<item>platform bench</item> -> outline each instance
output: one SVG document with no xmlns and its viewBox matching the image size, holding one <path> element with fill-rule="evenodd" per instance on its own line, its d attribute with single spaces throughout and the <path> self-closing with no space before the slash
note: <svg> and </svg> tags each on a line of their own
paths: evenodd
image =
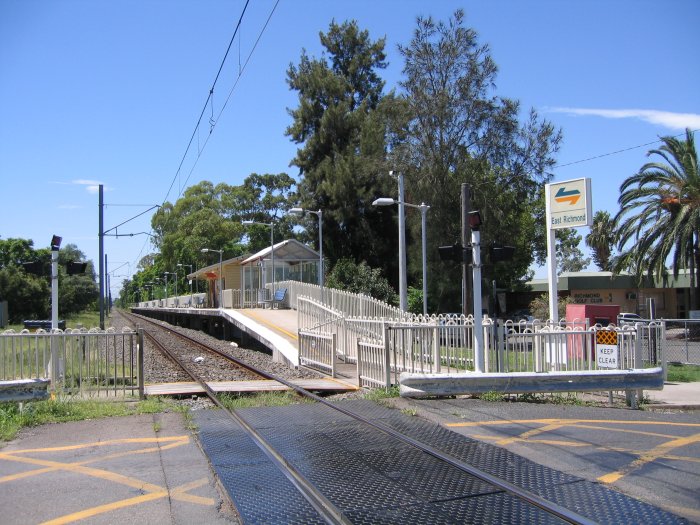
<svg viewBox="0 0 700 525">
<path fill-rule="evenodd" d="M 278 308 L 285 303 L 287 291 L 287 288 L 279 288 L 274 294 L 272 299 L 263 301 L 264 305 L 268 305 L 269 303 L 270 308 L 274 308 L 276 304 Z"/>
</svg>

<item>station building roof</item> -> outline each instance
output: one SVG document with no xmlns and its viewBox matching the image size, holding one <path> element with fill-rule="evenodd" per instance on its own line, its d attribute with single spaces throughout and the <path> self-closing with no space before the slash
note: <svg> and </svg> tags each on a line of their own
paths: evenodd
<svg viewBox="0 0 700 525">
<path fill-rule="evenodd" d="M 660 278 L 644 276 L 640 282 L 635 275 L 624 273 L 615 275 L 611 272 L 565 272 L 558 276 L 558 291 L 596 289 L 627 289 L 650 288 L 690 288 L 690 275 L 688 270 L 680 270 L 677 278 L 673 278 L 673 272 L 669 270 L 667 276 Z M 548 279 L 534 279 L 527 283 L 534 292 L 548 292 Z"/>
<path fill-rule="evenodd" d="M 187 275 L 187 279 L 205 279 L 207 273 L 214 273 L 218 274 L 219 268 L 219 262 L 217 261 L 216 263 L 200 268 L 193 272 Z M 223 268 L 233 265 L 240 265 L 240 261 L 246 258 L 248 255 L 243 255 L 223 260 L 221 264 Z"/>
<path fill-rule="evenodd" d="M 285 262 L 289 264 L 293 264 L 302 262 L 315 261 L 319 259 L 319 253 L 298 241 L 294 239 L 288 239 L 274 245 L 274 254 L 276 265 L 278 263 Z M 264 260 L 270 259 L 273 246 L 265 248 L 241 261 L 241 265 L 244 266 Z"/>
<path fill-rule="evenodd" d="M 318 261 L 319 257 L 319 253 L 298 241 L 294 239 L 288 239 L 275 244 L 274 246 L 275 266 L 285 263 L 291 265 L 305 262 Z M 225 272 L 228 267 L 233 266 L 245 266 L 257 263 L 262 260 L 270 260 L 271 247 L 267 247 L 252 255 L 247 254 L 223 260 L 221 264 Z M 218 274 L 219 268 L 218 260 L 216 263 L 200 268 L 193 272 L 187 275 L 187 279 L 206 279 L 209 274 Z"/>
</svg>

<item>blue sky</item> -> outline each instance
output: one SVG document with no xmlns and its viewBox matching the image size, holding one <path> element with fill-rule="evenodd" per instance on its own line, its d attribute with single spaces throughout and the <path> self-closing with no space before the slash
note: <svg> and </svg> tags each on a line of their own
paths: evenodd
<svg viewBox="0 0 700 525">
<path fill-rule="evenodd" d="M 249 173 L 298 173 L 288 165 L 297 147 L 283 134 L 290 121 L 286 108 L 296 107 L 296 94 L 288 90 L 285 73 L 291 62 L 297 63 L 303 47 L 312 56 L 320 56 L 319 31 L 326 31 L 331 20 L 354 19 L 375 38 L 386 37 L 389 68 L 383 73 L 388 89 L 396 87 L 403 69 L 396 45 L 409 43 L 418 14 L 446 20 L 457 7 L 465 9 L 467 25 L 478 31 L 481 43 L 488 43 L 499 69 L 496 94 L 520 99 L 524 110 L 533 107 L 563 130 L 564 142 L 558 157 L 555 181 L 584 177 L 592 178 L 593 209 L 616 212 L 619 183 L 647 161 L 646 153 L 660 136 L 681 134 L 685 127 L 700 128 L 700 66 L 697 59 L 700 3 L 694 0 L 637 1 L 364 1 L 280 0 L 252 55 L 251 51 L 276 0 L 251 0 L 215 91 L 213 108 L 206 108 L 203 124 L 178 174 L 178 168 L 245 2 L 241 1 L 123 0 L 1 0 L 0 5 L 0 177 L 2 192 L 0 237 L 32 238 L 38 248 L 48 246 L 52 233 L 77 246 L 95 263 L 98 257 L 98 216 L 97 183 L 105 185 L 105 229 L 112 228 L 155 204 L 175 200 L 186 187 L 202 180 L 240 184 Z M 146 235 L 106 239 L 105 249 L 113 271 L 112 288 L 115 295 L 123 278 L 135 272 L 138 260 L 152 250 Z M 150 213 L 119 228 L 120 234 L 150 231 Z M 628 151 L 579 162 L 620 150 Z M 217 124 L 209 135 L 211 117 Z"/>
</svg>

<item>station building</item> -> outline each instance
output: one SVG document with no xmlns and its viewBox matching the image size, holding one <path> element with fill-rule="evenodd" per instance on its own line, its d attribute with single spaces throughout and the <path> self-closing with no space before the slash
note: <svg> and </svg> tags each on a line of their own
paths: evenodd
<svg viewBox="0 0 700 525">
<path fill-rule="evenodd" d="M 294 239 L 288 239 L 267 247 L 252 255 L 244 255 L 224 260 L 198 269 L 187 275 L 188 279 L 206 282 L 207 305 L 218 307 L 220 273 L 223 292 L 230 290 L 240 291 L 244 299 L 231 299 L 235 305 L 257 302 L 258 292 L 270 283 L 291 280 L 316 284 L 318 280 L 320 262 L 318 252 Z"/>
<path fill-rule="evenodd" d="M 649 300 L 653 298 L 657 318 L 674 319 L 685 319 L 689 317 L 690 303 L 690 277 L 689 270 L 679 272 L 678 278 L 674 278 L 671 271 L 667 277 L 661 279 L 645 277 L 641 282 L 633 275 L 626 274 L 614 275 L 610 272 L 565 272 L 558 277 L 558 297 L 571 297 L 576 304 L 619 304 L 621 312 L 637 313 L 644 318 L 649 317 Z M 509 310 L 526 309 L 534 298 L 548 292 L 548 279 L 536 279 L 526 283 L 531 290 L 524 292 L 514 292 L 509 294 L 508 301 Z"/>
</svg>

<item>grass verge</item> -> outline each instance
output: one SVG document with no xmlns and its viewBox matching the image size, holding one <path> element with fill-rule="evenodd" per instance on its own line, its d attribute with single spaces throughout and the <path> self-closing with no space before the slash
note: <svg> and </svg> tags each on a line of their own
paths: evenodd
<svg viewBox="0 0 700 525">
<path fill-rule="evenodd" d="M 672 382 L 700 382 L 700 366 L 696 365 L 669 364 L 667 370 L 668 374 L 667 381 Z"/>
<path fill-rule="evenodd" d="M 399 386 L 395 385 L 388 389 L 384 388 L 374 388 L 372 389 L 364 395 L 364 398 L 375 402 L 380 402 L 385 399 L 390 398 L 399 397 L 400 393 Z"/>
<path fill-rule="evenodd" d="M 285 406 L 307 402 L 314 402 L 301 397 L 292 391 L 276 391 L 271 392 L 264 392 L 253 394 L 222 394 L 219 399 L 227 409 L 234 410 L 245 408 L 279 406 Z"/>
<path fill-rule="evenodd" d="M 120 402 L 64 398 L 57 398 L 44 401 L 38 401 L 22 404 L 15 402 L 0 403 L 0 442 L 14 439 L 21 428 L 37 426 L 44 424 L 142 414 L 156 413 L 171 410 L 181 410 L 174 403 L 166 399 L 156 398 L 135 402 Z"/>
</svg>

